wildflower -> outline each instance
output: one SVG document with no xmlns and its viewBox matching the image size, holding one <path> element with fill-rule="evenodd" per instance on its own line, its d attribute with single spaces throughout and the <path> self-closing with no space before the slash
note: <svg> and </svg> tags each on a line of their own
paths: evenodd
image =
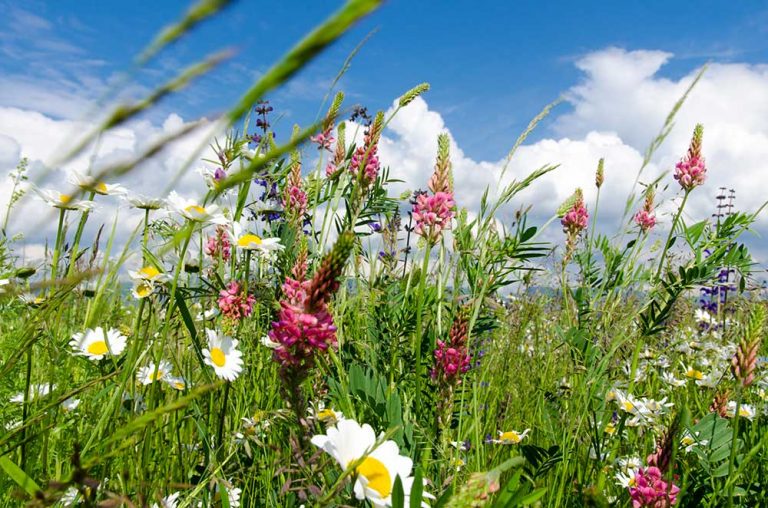
<svg viewBox="0 0 768 508">
<path fill-rule="evenodd" d="M 270 349 L 275 349 L 280 346 L 280 343 L 272 340 L 269 336 L 270 335 L 265 335 L 260 339 L 261 344 L 265 346 Z"/>
<path fill-rule="evenodd" d="M 754 409 L 751 405 L 743 403 L 739 405 L 739 417 L 746 418 L 751 421 L 754 419 L 756 413 Z M 736 401 L 728 401 L 726 408 L 726 416 L 732 419 L 735 415 L 736 409 Z"/>
<path fill-rule="evenodd" d="M 228 284 L 227 288 L 220 291 L 218 302 L 219 308 L 222 314 L 230 319 L 237 320 L 250 316 L 255 302 L 255 296 L 246 294 L 242 291 L 239 282 L 233 281 Z"/>
<path fill-rule="evenodd" d="M 674 177 L 685 191 L 689 192 L 694 188 L 703 184 L 706 178 L 706 168 L 704 159 L 701 154 L 703 127 L 698 123 L 694 130 L 693 136 L 686 156 L 682 160 L 676 164 Z"/>
<path fill-rule="evenodd" d="M 440 192 L 433 195 L 423 194 L 419 194 L 413 209 L 413 218 L 416 224 L 415 232 L 426 239 L 429 243 L 435 243 L 440 239 L 443 230 L 449 230 L 452 226 L 452 220 L 455 215 L 455 204 L 452 193 Z"/>
<path fill-rule="evenodd" d="M 334 425 L 343 419 L 343 413 L 335 410 L 329 407 L 326 407 L 324 401 L 320 401 L 308 409 L 310 416 L 325 424 Z"/>
<path fill-rule="evenodd" d="M 680 387 L 685 385 L 685 380 L 680 379 L 676 377 L 673 373 L 667 371 L 663 371 L 661 377 L 663 382 L 671 387 Z"/>
<path fill-rule="evenodd" d="M 301 164 L 296 155 L 285 187 L 283 191 L 282 204 L 287 214 L 292 220 L 294 224 L 300 224 L 306 212 L 308 199 L 306 193 L 303 189 L 301 175 Z"/>
<path fill-rule="evenodd" d="M 222 224 L 226 223 L 226 220 L 219 210 L 219 207 L 215 204 L 204 206 L 192 199 L 182 197 L 173 190 L 168 197 L 167 202 L 170 209 L 180 214 L 187 219 L 196 222 Z"/>
<path fill-rule="evenodd" d="M 146 366 L 139 369 L 137 373 L 137 380 L 143 385 L 149 385 L 156 381 L 166 381 L 167 378 L 171 377 L 172 365 L 167 360 L 161 360 L 157 365 L 153 362 L 151 362 Z"/>
<path fill-rule="evenodd" d="M 29 385 L 29 401 L 46 396 L 57 388 L 55 384 L 48 383 L 46 384 L 33 384 Z M 10 399 L 10 403 L 23 403 L 25 394 L 21 392 L 13 395 Z"/>
<path fill-rule="evenodd" d="M 643 233 L 646 233 L 656 225 L 656 218 L 652 211 L 644 208 L 637 212 L 634 217 L 635 223 L 639 226 Z"/>
<path fill-rule="evenodd" d="M 383 124 L 383 115 L 380 111 L 376 116 L 373 122 L 366 131 L 364 139 L 363 145 L 356 148 L 349 165 L 349 171 L 354 177 L 359 178 L 364 188 L 367 187 L 376 180 L 380 168 L 380 164 L 378 156 L 378 144 Z"/>
<path fill-rule="evenodd" d="M 75 398 L 71 397 L 61 402 L 62 409 L 66 412 L 70 412 L 75 410 L 80 404 L 82 400 Z"/>
<path fill-rule="evenodd" d="M 240 508 L 240 499 L 242 492 L 242 490 L 233 486 L 231 482 L 227 481 L 225 482 L 217 482 L 214 488 L 214 499 L 218 505 L 220 501 L 221 495 L 220 483 L 223 485 L 223 489 L 227 497 L 229 508 Z"/>
<path fill-rule="evenodd" d="M 89 360 L 96 361 L 103 359 L 106 355 L 116 356 L 122 353 L 126 346 L 126 337 L 122 335 L 119 331 L 112 329 L 105 331 L 101 326 L 94 329 L 86 329 L 85 332 L 79 332 L 74 334 L 69 344 L 75 351 L 75 354 L 87 357 Z"/>
<path fill-rule="evenodd" d="M 287 277 L 283 286 L 283 298 L 280 302 L 281 309 L 277 321 L 273 322 L 269 337 L 272 341 L 280 344 L 273 351 L 273 358 L 282 365 L 283 375 L 290 375 L 293 380 L 298 380 L 314 362 L 314 355 L 336 345 L 336 328 L 327 307 L 327 302 L 338 287 L 338 280 L 354 244 L 354 234 L 347 232 L 338 239 L 331 252 L 326 256 L 312 279 L 307 281 L 303 280 L 306 272 L 306 257 L 300 257 L 293 271 L 295 278 Z"/>
<path fill-rule="evenodd" d="M 358 500 L 368 499 L 375 507 L 391 506 L 392 502 L 391 497 L 396 477 L 400 477 L 405 495 L 405 505 L 410 505 L 410 494 L 414 478 L 410 475 L 413 463 L 409 457 L 400 455 L 398 445 L 391 439 L 378 444 L 373 429 L 367 424 L 361 425 L 354 420 L 342 419 L 334 426 L 328 428 L 325 435 L 313 435 L 311 442 L 334 458 L 343 470 L 354 467 L 355 476 L 354 493 Z M 435 498 L 425 492 L 424 497 Z M 421 506 L 429 506 L 423 501 Z"/>
<path fill-rule="evenodd" d="M 575 251 L 577 239 L 581 232 L 587 228 L 589 216 L 584 201 L 583 194 L 581 189 L 576 189 L 572 197 L 561 206 L 562 215 L 561 224 L 566 235 L 566 252 L 564 260 L 566 263 Z"/>
<path fill-rule="evenodd" d="M 159 198 L 153 198 L 138 194 L 127 194 L 123 196 L 128 202 L 132 206 L 138 209 L 149 210 L 156 210 L 164 207 L 165 201 Z"/>
<path fill-rule="evenodd" d="M 177 390 L 182 391 L 187 388 L 187 381 L 183 377 L 173 376 L 167 376 L 162 380 L 168 385 Z"/>
<path fill-rule="evenodd" d="M 334 138 L 330 129 L 321 132 L 316 135 L 310 137 L 310 141 L 318 145 L 318 150 L 322 150 L 324 149 L 330 151 Z"/>
<path fill-rule="evenodd" d="M 705 378 L 703 372 L 693 367 L 684 366 L 685 373 L 685 377 L 692 380 L 699 381 Z"/>
<path fill-rule="evenodd" d="M 93 208 L 93 203 L 89 201 L 82 201 L 73 199 L 72 195 L 46 189 L 39 189 L 35 188 L 34 190 L 42 200 L 52 207 L 64 210 L 76 210 L 85 211 Z"/>
<path fill-rule="evenodd" d="M 93 177 L 75 170 L 70 173 L 68 180 L 70 184 L 75 185 L 84 191 L 91 192 L 101 195 L 125 195 L 127 192 L 125 188 L 118 184 L 107 184 L 97 180 Z"/>
<path fill-rule="evenodd" d="M 629 486 L 629 492 L 632 499 L 633 508 L 648 507 L 660 508 L 670 506 L 676 504 L 676 497 L 680 489 L 673 484 L 671 485 L 664 481 L 662 473 L 659 468 L 653 466 L 646 468 L 640 468 L 634 478 L 634 486 Z"/>
<path fill-rule="evenodd" d="M 526 429 L 521 433 L 514 430 L 503 432 L 498 430 L 499 438 L 491 442 L 498 444 L 508 445 L 513 444 L 515 445 L 520 443 L 529 433 L 530 429 Z"/>
<path fill-rule="evenodd" d="M 154 282 L 165 282 L 170 280 L 170 276 L 162 272 L 154 266 L 149 265 L 134 271 L 129 271 L 130 277 L 135 280 L 142 280 Z"/>
<path fill-rule="evenodd" d="M 208 238 L 204 250 L 205 254 L 213 258 L 220 258 L 225 262 L 229 261 L 231 254 L 231 245 L 229 233 L 227 231 L 224 226 L 217 226 L 215 235 Z"/>
<path fill-rule="evenodd" d="M 687 429 L 683 433 L 680 442 L 684 448 L 686 452 L 691 452 L 695 446 L 706 446 L 709 441 L 705 439 L 700 439 L 699 437 L 700 431 L 693 434 Z"/>
<path fill-rule="evenodd" d="M 180 492 L 176 492 L 163 498 L 162 499 L 159 504 L 155 503 L 152 506 L 152 508 L 176 508 L 178 505 L 178 499 L 181 494 Z"/>
<path fill-rule="evenodd" d="M 202 350 L 205 363 L 213 367 L 217 376 L 228 381 L 234 381 L 242 371 L 242 354 L 237 348 L 239 341 L 210 329 L 206 329 L 206 333 L 208 337 L 208 348 Z"/>
<path fill-rule="evenodd" d="M 236 222 L 232 224 L 232 231 L 235 243 L 238 248 L 248 250 L 257 250 L 263 252 L 268 252 L 281 250 L 285 247 L 281 243 L 279 238 L 263 238 L 255 234 L 245 231 L 243 227 L 240 223 Z"/>
</svg>

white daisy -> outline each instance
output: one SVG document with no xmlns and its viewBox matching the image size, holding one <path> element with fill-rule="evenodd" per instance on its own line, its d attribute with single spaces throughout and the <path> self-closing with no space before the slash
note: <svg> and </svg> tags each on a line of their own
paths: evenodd
<svg viewBox="0 0 768 508">
<path fill-rule="evenodd" d="M 237 349 L 238 341 L 228 336 L 219 333 L 207 328 L 206 333 L 208 337 L 208 348 L 203 350 L 204 362 L 213 367 L 216 375 L 228 381 L 234 381 L 242 371 L 242 353 Z"/>
<path fill-rule="evenodd" d="M 169 275 L 162 272 L 156 267 L 151 265 L 147 265 L 135 271 L 130 271 L 128 272 L 131 278 L 135 281 L 165 282 L 171 279 Z"/>
<path fill-rule="evenodd" d="M 163 498 L 160 502 L 160 504 L 155 503 L 151 506 L 154 508 L 176 508 L 178 504 L 178 499 L 181 493 L 180 492 L 176 492 Z"/>
<path fill-rule="evenodd" d="M 132 206 L 138 209 L 149 210 L 155 210 L 165 207 L 165 201 L 159 198 L 153 198 L 138 194 L 129 194 L 124 197 L 129 203 Z"/>
<path fill-rule="evenodd" d="M 491 441 L 494 443 L 507 445 L 512 444 L 519 444 L 529 433 L 530 429 L 526 429 L 521 433 L 515 430 L 502 432 L 498 430 L 499 438 Z"/>
<path fill-rule="evenodd" d="M 147 366 L 140 368 L 137 374 L 138 381 L 143 385 L 149 385 L 156 381 L 165 381 L 168 379 L 174 377 L 171 375 L 172 369 L 172 365 L 167 360 L 161 360 L 157 365 L 153 362 L 150 362 Z"/>
<path fill-rule="evenodd" d="M 405 496 L 405 505 L 409 505 L 411 489 L 414 479 L 410 474 L 413 464 L 411 458 L 400 455 L 398 446 L 394 441 L 388 440 L 378 444 L 373 429 L 367 424 L 361 425 L 353 420 L 343 419 L 334 426 L 328 428 L 326 435 L 316 435 L 310 441 L 333 457 L 344 470 L 353 467 L 356 477 L 353 491 L 358 500 L 368 499 L 375 507 L 391 506 L 391 495 L 396 477 L 400 476 Z M 435 499 L 430 494 L 424 493 L 425 498 Z M 423 501 L 421 506 L 429 506 Z"/>
<path fill-rule="evenodd" d="M 225 218 L 221 213 L 218 206 L 214 204 L 204 206 L 192 199 L 183 197 L 172 191 L 167 199 L 168 206 L 171 210 L 175 211 L 190 220 L 199 222 L 220 224 L 224 224 L 227 222 Z"/>
<path fill-rule="evenodd" d="M 70 412 L 75 410 L 80 404 L 82 400 L 75 398 L 71 397 L 61 402 L 62 409 L 66 412 Z"/>
<path fill-rule="evenodd" d="M 261 343 L 265 346 L 270 349 L 275 349 L 279 347 L 280 343 L 272 340 L 269 336 L 270 335 L 264 335 L 261 339 Z"/>
<path fill-rule="evenodd" d="M 700 432 L 692 433 L 687 429 L 683 431 L 681 439 L 681 444 L 684 448 L 686 452 L 691 452 L 695 446 L 706 446 L 709 441 L 705 439 L 701 439 L 699 436 Z"/>
<path fill-rule="evenodd" d="M 42 200 L 52 207 L 67 210 L 79 210 L 83 211 L 92 209 L 94 206 L 92 202 L 88 201 L 75 200 L 71 195 L 48 189 L 39 189 L 35 188 L 35 191 Z"/>
<path fill-rule="evenodd" d="M 56 389 L 56 385 L 48 383 L 49 384 L 31 384 L 29 388 L 29 400 L 31 401 L 37 398 L 40 398 L 46 396 L 51 392 Z M 15 394 L 11 397 L 10 402 L 15 403 L 24 403 L 24 392 L 20 392 Z"/>
<path fill-rule="evenodd" d="M 319 401 L 317 404 L 311 403 L 309 408 L 307 410 L 311 417 L 323 423 L 330 425 L 334 425 L 343 419 L 343 413 L 335 410 L 329 407 L 326 407 L 324 401 Z"/>
<path fill-rule="evenodd" d="M 127 192 L 125 188 L 118 184 L 108 184 L 96 180 L 93 176 L 87 175 L 76 170 L 72 170 L 69 175 L 68 182 L 74 185 L 85 191 L 93 192 L 102 195 L 123 195 Z"/>
<path fill-rule="evenodd" d="M 235 245 L 240 249 L 249 250 L 257 250 L 264 253 L 272 251 L 282 250 L 284 247 L 280 242 L 280 238 L 263 238 L 248 231 L 243 225 L 238 222 L 233 222 L 230 226 Z"/>
<path fill-rule="evenodd" d="M 739 417 L 746 418 L 751 421 L 755 418 L 755 410 L 751 405 L 743 403 L 739 405 Z M 726 412 L 727 416 L 733 418 L 735 414 L 736 408 L 736 401 L 729 401 L 726 408 Z"/>
<path fill-rule="evenodd" d="M 117 329 L 110 329 L 106 332 L 101 326 L 94 329 L 86 329 L 85 332 L 79 332 L 74 334 L 69 344 L 75 351 L 76 355 L 84 356 L 93 361 L 101 360 L 108 355 L 116 356 L 122 353 L 126 346 L 127 339 Z"/>
<path fill-rule="evenodd" d="M 177 376 L 167 376 L 161 380 L 177 390 L 182 391 L 187 388 L 188 383 L 183 377 Z"/>
<path fill-rule="evenodd" d="M 137 299 L 141 299 L 146 298 L 150 296 L 154 293 L 155 289 L 154 283 L 150 280 L 138 280 L 134 285 L 131 292 L 133 296 Z"/>
</svg>

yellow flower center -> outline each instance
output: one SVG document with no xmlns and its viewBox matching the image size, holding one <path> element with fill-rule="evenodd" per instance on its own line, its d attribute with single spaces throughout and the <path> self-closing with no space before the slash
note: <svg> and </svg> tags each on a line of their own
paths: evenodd
<svg viewBox="0 0 768 508">
<path fill-rule="evenodd" d="M 686 377 L 687 377 L 691 379 L 699 380 L 703 379 L 703 374 L 701 371 L 694 369 L 689 369 L 686 373 Z"/>
<path fill-rule="evenodd" d="M 226 362 L 226 357 L 223 351 L 219 348 L 215 347 L 211 349 L 210 354 L 212 362 L 218 367 L 223 367 Z"/>
<path fill-rule="evenodd" d="M 359 475 L 365 477 L 368 482 L 367 487 L 377 492 L 383 498 L 387 498 L 390 494 L 392 490 L 392 480 L 388 470 L 382 462 L 375 458 L 369 456 L 364 459 L 361 464 L 357 466 L 356 471 Z"/>
<path fill-rule="evenodd" d="M 744 408 L 745 407 L 740 407 L 739 411 L 739 415 L 743 417 L 746 417 L 751 416 L 750 411 Z"/>
<path fill-rule="evenodd" d="M 317 418 L 322 421 L 336 420 L 336 416 L 335 412 L 331 409 L 327 408 L 322 410 L 317 413 Z"/>
<path fill-rule="evenodd" d="M 155 278 L 156 277 L 161 274 L 160 273 L 158 269 L 157 269 L 153 266 L 148 266 L 139 270 L 139 274 L 146 278 L 151 279 Z"/>
<path fill-rule="evenodd" d="M 252 234 L 244 234 L 238 241 L 238 247 L 248 247 L 252 245 L 252 244 L 259 245 L 263 242 L 260 237 L 256 235 Z"/>
<path fill-rule="evenodd" d="M 635 405 L 632 402 L 628 401 L 624 401 L 621 405 L 622 409 L 627 412 L 631 412 L 635 409 Z"/>
<path fill-rule="evenodd" d="M 616 429 L 614 425 L 613 424 L 609 424 L 605 427 L 604 432 L 610 435 L 614 435 L 616 431 Z"/>
<path fill-rule="evenodd" d="M 136 285 L 135 291 L 136 295 L 140 298 L 144 298 L 150 295 L 153 291 L 153 286 L 150 282 L 144 281 Z"/>
<path fill-rule="evenodd" d="M 65 194 L 61 193 L 63 194 L 60 194 L 60 202 L 63 204 L 67 204 L 72 200 L 72 196 Z"/>
<path fill-rule="evenodd" d="M 175 381 L 173 384 L 174 387 L 179 390 L 183 390 L 185 387 L 185 386 L 184 382 L 180 381 Z"/>
<path fill-rule="evenodd" d="M 99 193 L 106 194 L 108 190 L 106 184 L 102 182 L 98 182 L 94 187 L 94 190 Z"/>
<path fill-rule="evenodd" d="M 684 446 L 688 446 L 692 445 L 695 442 L 693 438 L 689 436 L 686 436 L 682 438 L 682 443 Z"/>
<path fill-rule="evenodd" d="M 185 211 L 189 213 L 196 213 L 200 215 L 205 215 L 206 211 L 204 207 L 197 205 L 191 205 L 187 207 L 186 206 Z"/>
<path fill-rule="evenodd" d="M 105 341 L 95 341 L 88 346 L 87 349 L 88 352 L 93 355 L 103 355 L 108 353 L 108 349 L 107 345 Z"/>
<path fill-rule="evenodd" d="M 518 444 L 521 440 L 521 438 L 519 434 L 515 431 L 508 431 L 501 434 L 501 440 L 505 442 L 509 442 L 513 444 Z"/>
</svg>

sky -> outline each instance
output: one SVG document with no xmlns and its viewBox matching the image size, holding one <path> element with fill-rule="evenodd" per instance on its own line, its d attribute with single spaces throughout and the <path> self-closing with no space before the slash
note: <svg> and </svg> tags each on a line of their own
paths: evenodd
<svg viewBox="0 0 768 508">
<path fill-rule="evenodd" d="M 347 94 L 347 105 L 362 104 L 371 110 L 388 109 L 399 95 L 420 82 L 430 82 L 432 89 L 397 116 L 383 136 L 381 159 L 406 181 L 402 188 L 423 187 L 433 167 L 437 133 L 448 131 L 452 140 L 459 205 L 474 209 L 486 185 L 495 186 L 504 157 L 521 131 L 546 104 L 560 97 L 565 99 L 527 140 L 512 162 L 510 175 L 519 177 L 546 163 L 562 164 L 556 172 L 520 197 L 537 205 L 536 215 L 544 220 L 578 186 L 584 187 L 588 201 L 594 198 L 593 175 L 598 158 L 605 157 L 607 178 L 599 225 L 614 231 L 645 148 L 703 63 L 710 66 L 677 117 L 676 127 L 640 180 L 647 181 L 671 167 L 684 152 L 695 122 L 705 124 L 705 154 L 710 166 L 710 182 L 690 201 L 690 220 L 708 217 L 719 185 L 736 189 L 738 202 L 744 210 L 756 209 L 766 197 L 764 163 L 768 150 L 768 7 L 761 2 L 590 2 L 423 1 L 391 0 L 355 27 L 269 98 L 275 109 L 278 140 L 287 138 L 294 123 L 311 124 L 345 59 L 366 39 L 337 87 Z M 5 15 L 0 20 L 0 172 L 13 168 L 21 155 L 31 158 L 34 168 L 43 168 L 59 146 L 92 121 L 97 99 L 126 76 L 133 60 L 159 30 L 179 17 L 191 3 L 184 1 L 148 2 L 9 2 L 0 0 Z M 213 120 L 309 30 L 343 3 L 287 1 L 264 3 L 239 1 L 159 55 L 152 64 L 130 75 L 121 97 L 136 99 L 204 56 L 226 47 L 236 51 L 233 58 L 216 71 L 128 125 L 105 137 L 95 159 L 104 163 L 135 153 L 155 136 L 202 117 Z M 167 178 L 199 139 L 180 144 L 130 183 L 144 190 L 158 189 L 157 178 Z M 663 215 L 679 196 L 671 185 L 659 212 Z M 751 242 L 757 258 L 768 261 L 768 248 L 756 239 Z M 192 193 L 197 183 L 191 175 L 180 188 Z M 0 189 L 0 203 L 8 191 L 6 183 Z M 764 217 L 758 230 L 766 230 Z"/>
</svg>

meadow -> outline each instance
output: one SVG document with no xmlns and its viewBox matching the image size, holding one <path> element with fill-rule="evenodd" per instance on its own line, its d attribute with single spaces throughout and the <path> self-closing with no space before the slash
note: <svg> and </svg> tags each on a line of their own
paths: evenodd
<svg viewBox="0 0 768 508">
<path fill-rule="evenodd" d="M 123 186 L 120 179 L 198 125 L 162 137 L 135 159 L 70 173 L 66 188 L 45 187 L 22 160 L 4 183 L 13 189 L 0 239 L 0 501 L 3 506 L 195 507 L 314 506 L 474 507 L 559 506 L 768 506 L 768 378 L 765 368 L 766 303 L 745 238 L 763 210 L 739 211 L 727 190 L 717 190 L 717 169 L 707 167 L 706 126 L 697 125 L 674 167 L 652 177 L 643 172 L 667 136 L 688 94 L 683 95 L 650 141 L 618 231 L 597 231 L 601 186 L 609 177 L 600 160 L 595 168 L 596 201 L 588 202 L 579 188 L 544 224 L 532 224 L 530 207 L 517 197 L 558 166 L 533 167 L 528 175 L 505 175 L 475 203 L 456 202 L 448 134 L 435 138 L 434 172 L 421 188 L 398 195 L 377 146 L 390 120 L 430 88 L 423 83 L 403 93 L 390 113 L 369 111 L 331 90 L 317 122 L 278 138 L 271 125 L 283 107 L 268 96 L 380 2 L 353 0 L 299 42 L 222 115 L 223 133 L 201 148 L 179 172 L 200 170 L 208 194 L 142 196 Z M 221 52 L 192 65 L 139 101 L 117 106 L 60 155 L 59 166 L 88 151 L 100 135 L 140 115 L 215 67 L 228 56 Z M 30 264 L 17 252 L 24 239 L 6 234 L 15 210 L 28 199 L 58 224 L 42 261 Z M 220 10 L 223 2 L 202 1 L 149 45 L 136 61 L 144 64 Z M 119 201 L 144 218 L 129 239 L 118 239 L 115 224 L 105 224 L 94 237 L 86 234 L 93 207 Z M 691 222 L 684 212 L 691 192 L 713 195 L 713 217 Z M 507 160 L 550 111 L 548 104 L 516 141 Z M 543 240 L 545 229 L 558 231 L 556 243 Z M 664 242 L 648 241 L 650 232 L 662 229 Z"/>
</svg>

